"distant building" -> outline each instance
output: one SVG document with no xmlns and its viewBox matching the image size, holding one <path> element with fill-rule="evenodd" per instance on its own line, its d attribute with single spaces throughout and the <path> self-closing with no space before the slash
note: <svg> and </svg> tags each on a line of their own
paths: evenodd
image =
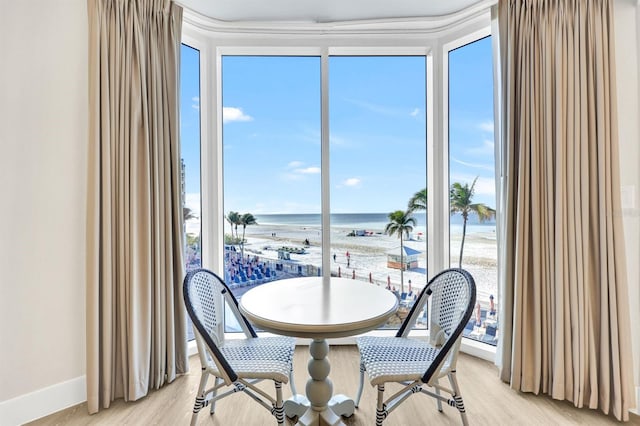
<svg viewBox="0 0 640 426">
<path fill-rule="evenodd" d="M 387 252 L 387 267 L 395 269 L 401 269 L 406 270 L 416 268 L 418 267 L 418 258 L 421 252 L 405 246 L 403 248 L 402 260 L 401 257 L 400 246 L 394 249 Z M 402 263 L 404 263 L 404 267 L 402 267 Z"/>
</svg>

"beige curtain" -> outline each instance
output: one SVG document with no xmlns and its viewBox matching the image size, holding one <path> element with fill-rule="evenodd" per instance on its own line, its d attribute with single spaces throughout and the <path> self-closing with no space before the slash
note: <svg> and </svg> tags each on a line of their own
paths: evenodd
<svg viewBox="0 0 640 426">
<path fill-rule="evenodd" d="M 511 306 L 502 313 L 502 378 L 520 391 L 550 394 L 553 398 L 572 401 L 576 407 L 600 408 L 604 413 L 612 413 L 620 420 L 628 420 L 628 410 L 633 407 L 633 382 L 626 270 L 620 213 L 617 122 L 614 50 L 613 6 L 609 0 L 500 0 L 498 26 L 501 83 L 502 194 L 504 201 L 502 230 L 503 252 L 502 292 L 504 303 Z"/>
<path fill-rule="evenodd" d="M 184 270 L 182 256 L 183 247 L 180 158 L 178 131 L 178 79 L 182 9 L 168 0 L 88 0 L 89 34 L 90 133 L 89 138 L 87 309 L 87 399 L 90 414 L 109 406 L 114 399 L 137 400 L 187 370 L 186 327 L 181 291 Z"/>
</svg>

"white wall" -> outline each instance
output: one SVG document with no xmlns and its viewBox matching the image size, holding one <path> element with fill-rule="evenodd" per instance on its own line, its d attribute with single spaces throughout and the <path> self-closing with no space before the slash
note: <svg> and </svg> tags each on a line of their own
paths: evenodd
<svg viewBox="0 0 640 426">
<path fill-rule="evenodd" d="M 624 227 L 628 268 L 630 310 L 631 314 L 632 334 L 631 338 L 634 356 L 634 375 L 636 386 L 640 386 L 640 333 L 638 325 L 640 321 L 640 178 L 640 91 L 638 75 L 640 71 L 640 4 L 637 0 L 616 0 L 614 9 L 616 54 L 620 153 L 621 178 L 623 210 L 622 211 Z"/>
<path fill-rule="evenodd" d="M 87 109 L 87 19 L 86 0 L 0 0 L 0 220 L 0 424 L 14 424 L 2 416 L 36 393 L 41 394 L 53 389 L 67 391 L 69 381 L 77 383 L 85 374 L 85 232 Z M 630 282 L 630 306 L 632 314 L 635 373 L 636 386 L 640 381 L 640 291 L 639 269 L 640 249 L 640 151 L 638 65 L 640 55 L 637 0 L 616 0 L 616 39 L 622 185 L 634 187 L 635 207 L 623 210 Z M 28 407 L 26 415 L 39 418 L 42 407 Z M 51 412 L 64 407 L 65 402 L 43 408 Z M 72 401 L 78 395 L 71 395 L 65 400 Z"/>
<path fill-rule="evenodd" d="M 13 424 L 6 412 L 16 397 L 85 376 L 85 285 L 86 145 L 88 124 L 87 105 L 87 43 L 88 33 L 86 0 L 35 0 L 23 1 L 1 0 L 0 13 L 0 345 L 0 425 Z M 40 407 L 28 407 L 35 412 Z"/>
</svg>

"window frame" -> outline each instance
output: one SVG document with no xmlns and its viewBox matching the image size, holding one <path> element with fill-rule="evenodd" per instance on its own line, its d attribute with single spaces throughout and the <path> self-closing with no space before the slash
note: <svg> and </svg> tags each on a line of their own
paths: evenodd
<svg viewBox="0 0 640 426">
<path fill-rule="evenodd" d="M 334 25 L 318 24 L 302 25 L 294 23 L 273 25 L 269 23 L 241 24 L 216 23 L 185 9 L 182 42 L 200 51 L 201 174 L 201 228 L 202 266 L 221 271 L 224 265 L 223 255 L 219 249 L 224 243 L 223 181 L 221 68 L 223 55 L 284 55 L 321 56 L 321 78 L 326 80 L 329 55 L 367 56 L 376 55 L 400 56 L 405 55 L 424 55 L 426 59 L 426 120 L 428 211 L 436 213 L 428 215 L 427 229 L 428 271 L 437 271 L 449 266 L 449 185 L 448 114 L 448 51 L 492 34 L 490 11 L 486 9 L 461 14 L 459 21 L 449 18 L 439 27 L 431 20 L 402 20 L 364 24 Z M 329 175 L 329 159 L 328 104 L 328 84 L 323 80 L 321 97 L 322 125 L 322 207 L 323 271 L 329 271 L 330 257 L 329 243 L 330 225 L 328 183 Z M 461 347 L 463 351 L 487 360 L 495 360 L 496 347 L 464 338 Z M 354 344 L 354 337 L 332 340 L 332 344 Z M 374 334 L 388 334 L 393 332 L 377 330 Z"/>
<path fill-rule="evenodd" d="M 446 187 L 447 191 L 440 200 L 440 204 L 445 211 L 441 212 L 446 219 L 442 227 L 441 237 L 443 241 L 443 248 L 442 253 L 450 253 L 450 211 L 449 188 L 451 184 L 449 166 L 449 89 L 449 52 L 492 35 L 492 26 L 488 26 L 462 35 L 458 34 L 450 39 L 444 40 L 441 53 L 442 73 L 442 87 L 446 88 L 443 92 L 442 124 L 443 136 L 442 141 L 443 155 L 441 164 L 443 181 L 447 183 Z M 497 346 L 467 338 L 462 338 L 461 351 L 480 358 L 491 361 L 496 360 Z M 451 267 L 448 255 L 441 268 Z M 496 190 L 496 209 L 499 209 L 499 194 Z M 494 112 L 495 110 L 496 87 L 494 84 Z M 498 142 L 494 133 L 494 143 L 497 148 Z M 496 188 L 498 180 L 496 175 Z M 500 296 L 498 291 L 498 301 Z"/>
</svg>

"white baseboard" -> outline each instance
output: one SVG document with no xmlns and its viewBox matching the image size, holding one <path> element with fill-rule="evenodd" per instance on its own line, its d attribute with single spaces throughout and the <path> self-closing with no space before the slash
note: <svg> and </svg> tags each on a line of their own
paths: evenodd
<svg viewBox="0 0 640 426">
<path fill-rule="evenodd" d="M 636 408 L 629 411 L 637 415 L 640 415 L 640 386 L 638 386 L 635 388 L 636 392 Z"/>
<path fill-rule="evenodd" d="M 72 406 L 85 402 L 87 398 L 86 393 L 86 376 L 82 376 L 77 378 L 41 389 L 12 399 L 0 402 L 0 425 L 7 426 L 17 426 L 43 417 Z"/>
</svg>

